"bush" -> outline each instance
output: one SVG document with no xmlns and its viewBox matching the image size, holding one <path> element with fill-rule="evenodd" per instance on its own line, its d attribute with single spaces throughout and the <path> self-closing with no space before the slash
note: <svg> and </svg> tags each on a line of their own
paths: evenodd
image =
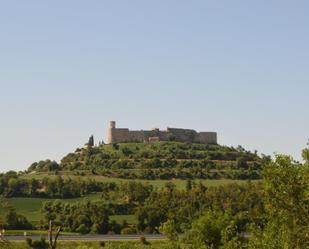
<svg viewBox="0 0 309 249">
<path fill-rule="evenodd" d="M 47 249 L 49 247 L 47 242 L 46 242 L 44 238 L 39 239 L 41 240 L 37 240 L 33 241 L 31 238 L 27 238 L 26 241 L 26 242 L 31 248 L 36 249 Z"/>
<path fill-rule="evenodd" d="M 140 238 L 140 242 L 144 245 L 148 245 L 149 243 L 144 236 L 141 236 Z"/>
<path fill-rule="evenodd" d="M 104 241 L 100 241 L 99 244 L 100 247 L 105 247 L 105 242 Z"/>
<path fill-rule="evenodd" d="M 76 231 L 81 234 L 86 234 L 90 231 L 89 230 L 84 224 L 81 224 L 77 229 Z"/>
<path fill-rule="evenodd" d="M 144 230 L 144 231 L 142 232 L 147 233 L 149 234 L 154 233 L 154 228 L 153 228 L 149 226 L 147 226 Z"/>
<path fill-rule="evenodd" d="M 132 227 L 126 227 L 121 230 L 121 234 L 136 234 L 136 229 Z"/>
</svg>

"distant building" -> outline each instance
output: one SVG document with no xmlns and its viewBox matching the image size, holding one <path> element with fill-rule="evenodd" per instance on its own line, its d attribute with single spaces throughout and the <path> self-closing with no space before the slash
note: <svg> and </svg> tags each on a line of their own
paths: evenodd
<svg viewBox="0 0 309 249">
<path fill-rule="evenodd" d="M 164 141 L 170 141 L 185 142 L 194 143 L 213 144 L 217 144 L 217 132 L 197 132 L 191 129 L 173 128 L 168 128 L 162 131 L 158 129 L 146 130 L 133 131 L 126 128 L 116 128 L 116 121 L 110 121 L 110 127 L 108 128 L 107 139 L 108 144 L 120 142 L 141 142 Z"/>
</svg>

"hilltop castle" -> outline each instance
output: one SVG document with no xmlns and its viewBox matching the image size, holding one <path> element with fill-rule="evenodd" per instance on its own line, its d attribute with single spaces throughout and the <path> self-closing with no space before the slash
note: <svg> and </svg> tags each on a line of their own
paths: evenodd
<svg viewBox="0 0 309 249">
<path fill-rule="evenodd" d="M 120 142 L 140 142 L 163 141 L 173 141 L 194 143 L 213 144 L 217 143 L 217 132 L 196 132 L 195 130 L 189 129 L 171 128 L 167 128 L 167 130 L 162 131 L 158 129 L 136 131 L 132 131 L 127 128 L 116 128 L 116 121 L 110 121 L 110 127 L 108 128 L 107 141 L 108 144 Z"/>
</svg>

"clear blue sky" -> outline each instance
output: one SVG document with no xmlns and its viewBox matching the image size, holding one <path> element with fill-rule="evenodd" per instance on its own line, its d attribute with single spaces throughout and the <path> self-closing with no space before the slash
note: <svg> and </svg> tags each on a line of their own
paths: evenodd
<svg viewBox="0 0 309 249">
<path fill-rule="evenodd" d="M 31 162 L 43 159 L 59 159 L 87 141 L 89 135 L 94 134 L 97 140 L 104 138 L 109 120 L 116 120 L 118 125 L 134 129 L 181 127 L 217 131 L 219 143 L 235 146 L 239 144 L 248 149 L 270 154 L 277 152 L 290 154 L 299 159 L 301 149 L 305 147 L 309 134 L 309 115 L 307 111 L 309 104 L 309 28 L 308 1 L 263 0 L 259 1 L 196 1 L 169 0 L 155 1 L 115 1 L 91 0 L 19 1 L 1 1 L 0 10 L 0 162 L 0 171 L 26 169 Z"/>
</svg>

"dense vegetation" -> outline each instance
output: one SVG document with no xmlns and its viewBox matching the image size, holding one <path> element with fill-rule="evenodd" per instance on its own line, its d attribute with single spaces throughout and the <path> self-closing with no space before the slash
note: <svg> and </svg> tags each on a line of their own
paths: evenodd
<svg viewBox="0 0 309 249">
<path fill-rule="evenodd" d="M 54 178 L 44 177 L 41 181 L 33 178 L 29 179 L 25 179 L 20 175 L 15 172 L 9 172 L 5 174 L 0 174 L 0 195 L 4 197 L 35 197 L 58 198 L 68 198 L 84 196 L 85 195 L 96 192 L 102 192 L 111 190 L 115 190 L 116 184 L 112 183 L 108 183 L 98 182 L 90 179 L 74 178 L 64 178 L 60 176 Z"/>
<path fill-rule="evenodd" d="M 263 177 L 262 181 L 249 181 L 245 184 L 231 184 L 213 187 L 209 187 L 200 182 L 191 180 L 188 176 L 185 189 L 179 189 L 171 182 L 167 182 L 164 188 L 155 188 L 150 184 L 133 181 L 107 183 L 97 182 L 93 180 L 85 180 L 82 176 L 74 178 L 63 178 L 54 171 L 56 177 L 37 180 L 35 187 L 30 192 L 32 179 L 26 179 L 21 175 L 11 172 L 1 175 L 1 195 L 8 197 L 16 195 L 27 196 L 38 195 L 47 198 L 56 196 L 61 197 L 80 196 L 96 192 L 101 193 L 99 198 L 82 202 L 67 203 L 60 201 L 45 201 L 41 207 L 42 219 L 38 224 L 30 224 L 26 218 L 18 213 L 8 204 L 2 225 L 8 229 L 39 229 L 46 230 L 48 222 L 52 220 L 55 225 L 61 226 L 63 231 L 69 232 L 102 234 L 111 233 L 133 234 L 140 233 L 163 233 L 169 238 L 169 242 L 162 242 L 161 246 L 143 241 L 133 244 L 106 245 L 105 248 L 118 248 L 127 249 L 132 248 L 225 249 L 267 249 L 271 248 L 276 249 L 286 248 L 305 249 L 309 247 L 309 149 L 303 150 L 304 163 L 295 162 L 290 156 L 278 155 L 273 161 L 266 157 L 260 158 L 254 154 L 237 149 L 239 155 L 251 155 L 251 159 L 246 161 L 247 165 L 264 164 L 259 174 Z M 71 161 L 74 157 L 78 158 L 77 163 L 81 162 L 81 157 L 93 150 L 101 150 L 96 155 L 101 154 L 102 150 L 109 150 L 109 155 L 121 153 L 126 160 L 131 161 L 122 152 L 123 145 L 117 145 L 116 148 L 111 147 L 87 148 L 68 156 L 56 167 L 59 171 L 72 166 Z M 111 215 L 133 215 L 137 218 L 135 223 L 129 223 L 124 220 L 118 223 L 111 219 Z M 46 161 L 31 167 L 31 171 L 38 170 L 38 165 L 42 166 Z M 161 163 L 168 160 L 174 160 L 178 163 L 178 158 L 163 159 L 159 157 Z M 137 159 L 132 156 L 133 167 L 126 169 L 133 170 Z M 96 166 L 90 169 L 96 173 L 101 170 Z M 165 149 L 160 149 L 157 156 L 164 154 Z M 196 153 L 203 153 L 195 151 L 187 154 L 191 157 Z M 121 157 L 117 159 L 111 157 L 109 160 L 122 161 Z M 163 143 L 170 149 L 171 143 Z M 82 167 L 87 167 L 93 164 L 87 163 Z M 148 144 L 147 146 L 158 146 L 158 144 Z M 172 143 L 176 147 L 181 145 Z M 184 144 L 180 146 L 194 146 Z M 237 161 L 239 157 L 233 157 Z M 19 186 L 14 190 L 13 186 Z M 5 198 L 1 203 L 5 203 Z"/>
<path fill-rule="evenodd" d="M 105 196 L 104 201 L 100 201 L 81 203 L 67 204 L 59 202 L 46 202 L 43 206 L 42 210 L 46 220 L 42 222 L 46 225 L 50 219 L 54 220 L 55 224 L 62 224 L 65 231 L 84 233 L 105 233 L 109 232 L 122 233 L 134 233 L 139 232 L 154 233 L 158 233 L 160 225 L 169 220 L 173 220 L 175 227 L 177 233 L 183 233 L 191 222 L 201 214 L 202 210 L 217 210 L 221 212 L 229 210 L 231 216 L 237 217 L 242 224 L 240 230 L 245 231 L 246 225 L 253 220 L 257 222 L 261 219 L 263 212 L 263 206 L 261 188 L 259 184 L 248 184 L 243 186 L 237 185 L 229 185 L 216 188 L 207 188 L 201 184 L 188 186 L 188 190 L 177 190 L 173 184 L 169 184 L 162 190 L 153 191 L 152 187 L 131 182 L 123 186 L 109 196 Z M 125 222 L 117 225 L 113 223 L 108 224 L 108 216 L 112 214 L 129 214 L 133 212 L 136 216 L 138 221 L 137 225 L 130 225 Z M 106 217 L 106 222 L 104 224 L 98 224 L 94 221 L 98 220 L 97 215 L 103 219 L 102 217 Z M 93 212 L 93 210 L 105 210 L 104 213 Z M 250 216 L 251 212 L 255 214 L 256 218 Z M 117 200 L 117 205 L 111 202 Z"/>
</svg>

